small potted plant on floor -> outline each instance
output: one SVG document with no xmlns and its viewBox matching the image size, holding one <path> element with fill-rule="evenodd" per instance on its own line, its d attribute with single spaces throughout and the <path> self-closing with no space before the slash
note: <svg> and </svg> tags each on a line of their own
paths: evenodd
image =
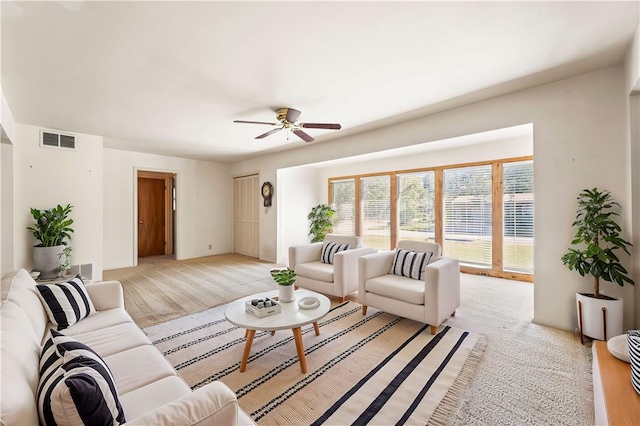
<svg viewBox="0 0 640 426">
<path fill-rule="evenodd" d="M 52 279 L 58 277 L 62 271 L 61 267 L 63 263 L 67 263 L 70 252 L 70 247 L 65 251 L 67 245 L 71 235 L 75 231 L 70 227 L 73 223 L 73 219 L 69 218 L 73 206 L 69 204 L 63 208 L 60 204 L 51 209 L 41 210 L 30 208 L 35 224 L 27 228 L 40 243 L 34 246 L 32 251 L 33 257 L 33 269 L 40 272 L 39 279 Z"/>
<path fill-rule="evenodd" d="M 311 243 L 323 241 L 326 235 L 332 232 L 333 228 L 333 215 L 335 214 L 335 210 L 326 204 L 320 204 L 312 208 L 311 212 L 307 215 L 310 222 L 310 229 L 309 233 L 312 237 Z"/>
<path fill-rule="evenodd" d="M 633 285 L 634 281 L 627 276 L 628 272 L 621 263 L 615 252 L 621 250 L 628 254 L 631 244 L 620 236 L 621 228 L 614 219 L 620 215 L 612 209 L 621 207 L 612 197 L 608 190 L 584 189 L 579 195 L 577 215 L 572 225 L 578 229 L 567 253 L 562 258 L 563 263 L 571 270 L 575 270 L 582 276 L 589 275 L 593 277 L 594 289 L 593 293 L 576 293 L 580 333 L 601 341 L 622 333 L 623 301 L 600 293 L 600 278 L 623 286 L 625 282 Z"/>
<path fill-rule="evenodd" d="M 279 285 L 279 302 L 292 302 L 295 300 L 294 291 L 294 286 L 296 274 L 293 270 L 287 267 L 288 268 L 276 269 L 271 270 L 271 275 L 276 283 Z"/>
</svg>

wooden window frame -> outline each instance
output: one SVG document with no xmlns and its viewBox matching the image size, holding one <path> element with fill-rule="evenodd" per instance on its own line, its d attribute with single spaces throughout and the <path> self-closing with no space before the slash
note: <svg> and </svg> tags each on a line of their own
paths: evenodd
<svg viewBox="0 0 640 426">
<path fill-rule="evenodd" d="M 533 160 L 533 156 L 522 156 L 486 161 L 470 162 L 434 167 L 400 170 L 334 177 L 328 178 L 328 204 L 331 205 L 333 199 L 332 182 L 341 180 L 354 179 L 355 185 L 355 224 L 356 236 L 361 234 L 361 178 L 385 175 L 390 176 L 390 194 L 391 222 L 390 239 L 391 247 L 396 247 L 398 240 L 398 206 L 397 175 L 404 174 L 433 171 L 435 175 L 435 241 L 443 247 L 443 223 L 444 189 L 443 174 L 446 169 L 491 165 L 492 169 L 492 264 L 491 268 L 484 268 L 461 265 L 461 272 L 467 273 L 515 280 L 534 283 L 534 275 L 503 270 L 503 175 L 503 164 L 508 163 Z"/>
</svg>

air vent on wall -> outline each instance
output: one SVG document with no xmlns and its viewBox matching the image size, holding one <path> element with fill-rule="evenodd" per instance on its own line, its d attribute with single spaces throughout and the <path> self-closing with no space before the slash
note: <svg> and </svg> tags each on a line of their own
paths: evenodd
<svg viewBox="0 0 640 426">
<path fill-rule="evenodd" d="M 53 147 L 58 148 L 75 149 L 75 136 L 70 135 L 53 133 L 51 132 L 41 131 L 41 146 Z"/>
</svg>

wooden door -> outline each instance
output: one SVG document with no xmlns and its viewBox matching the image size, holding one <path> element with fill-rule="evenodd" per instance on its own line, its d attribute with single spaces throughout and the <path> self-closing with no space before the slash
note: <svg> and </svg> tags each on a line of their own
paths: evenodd
<svg viewBox="0 0 640 426">
<path fill-rule="evenodd" d="M 138 177 L 138 257 L 142 257 L 165 254 L 165 181 L 161 179 L 148 178 Z"/>
<path fill-rule="evenodd" d="M 259 209 L 261 199 L 259 186 L 258 175 L 252 175 L 236 178 L 234 180 L 234 188 L 233 192 L 234 208 L 234 252 L 240 254 L 257 258 L 259 257 Z"/>
</svg>

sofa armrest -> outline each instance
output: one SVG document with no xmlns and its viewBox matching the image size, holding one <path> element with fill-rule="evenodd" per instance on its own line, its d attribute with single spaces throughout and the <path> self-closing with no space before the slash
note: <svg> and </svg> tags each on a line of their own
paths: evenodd
<svg viewBox="0 0 640 426">
<path fill-rule="evenodd" d="M 221 382 L 215 381 L 194 391 L 193 392 L 134 419 L 127 421 L 127 424 L 137 425 L 237 425 L 239 418 L 239 408 L 235 394 L 225 385 Z"/>
<path fill-rule="evenodd" d="M 298 264 L 319 261 L 321 257 L 323 242 L 318 242 L 309 244 L 294 246 L 289 247 L 289 268 L 295 270 L 295 266 Z"/>
<path fill-rule="evenodd" d="M 124 297 L 121 283 L 118 281 L 104 281 L 85 285 L 85 287 L 93 304 L 97 311 L 119 308 L 124 308 Z"/>
<path fill-rule="evenodd" d="M 334 256 L 334 294 L 338 294 L 342 288 L 342 296 L 345 296 L 357 290 L 358 286 L 358 259 L 362 256 L 376 253 L 379 249 L 364 247 L 337 252 Z"/>
<path fill-rule="evenodd" d="M 426 320 L 430 325 L 438 325 L 446 318 L 454 312 L 460 305 L 460 268 L 458 259 L 446 257 L 442 257 L 435 262 L 428 265 L 425 269 L 425 307 L 427 315 L 431 317 Z"/>
</svg>

